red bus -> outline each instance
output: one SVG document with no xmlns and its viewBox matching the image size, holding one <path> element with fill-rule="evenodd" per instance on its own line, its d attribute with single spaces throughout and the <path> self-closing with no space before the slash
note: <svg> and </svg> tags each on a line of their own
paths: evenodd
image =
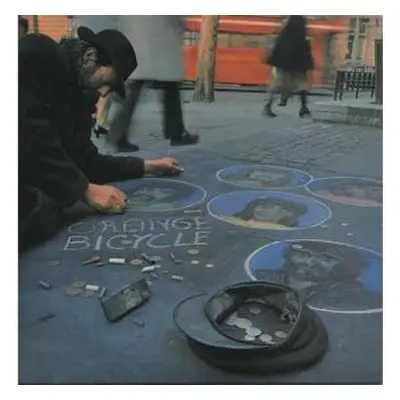
<svg viewBox="0 0 400 400">
<path fill-rule="evenodd" d="M 280 30 L 284 16 L 220 16 L 218 38 L 215 79 L 216 83 L 224 83 L 246 85 L 266 85 L 270 79 L 271 67 L 264 65 L 261 61 L 267 49 L 268 45 Z M 322 71 L 324 67 L 324 51 L 330 37 L 335 34 L 344 31 L 346 22 L 345 17 L 337 16 L 313 17 L 308 19 L 308 30 L 311 42 L 316 69 L 313 74 L 313 84 L 319 86 L 322 82 Z M 194 82 L 196 74 L 197 47 L 199 40 L 199 33 L 202 16 L 187 16 L 185 23 L 185 80 Z"/>
</svg>

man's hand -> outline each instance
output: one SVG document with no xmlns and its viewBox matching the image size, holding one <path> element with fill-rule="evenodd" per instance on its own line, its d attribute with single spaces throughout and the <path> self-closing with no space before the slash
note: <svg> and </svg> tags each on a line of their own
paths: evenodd
<svg viewBox="0 0 400 400">
<path fill-rule="evenodd" d="M 175 159 L 167 157 L 163 158 L 154 160 L 145 160 L 145 172 L 148 173 L 159 176 L 173 176 L 178 175 L 184 171 L 184 170 Z"/>
<path fill-rule="evenodd" d="M 120 213 L 125 209 L 126 194 L 122 192 L 118 189 L 112 186 L 104 185 L 89 184 L 89 186 L 85 194 L 85 200 L 88 205 L 92 208 L 100 212 L 105 213 L 111 214 Z"/>
</svg>

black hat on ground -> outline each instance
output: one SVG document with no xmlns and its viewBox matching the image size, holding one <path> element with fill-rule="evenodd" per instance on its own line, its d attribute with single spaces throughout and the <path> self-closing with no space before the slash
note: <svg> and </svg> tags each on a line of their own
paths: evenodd
<svg viewBox="0 0 400 400">
<path fill-rule="evenodd" d="M 94 46 L 103 55 L 107 56 L 116 72 L 117 78 L 117 82 L 115 90 L 120 97 L 125 97 L 125 90 L 124 83 L 126 80 L 137 67 L 138 64 L 135 52 L 129 40 L 120 31 L 113 29 L 102 30 L 96 34 L 90 29 L 82 26 L 78 28 L 77 34 L 80 39 Z"/>
<path fill-rule="evenodd" d="M 178 304 L 174 311 L 174 320 L 179 329 L 186 335 L 188 343 L 193 352 L 206 362 L 219 368 L 235 372 L 258 374 L 281 372 L 307 367 L 317 362 L 325 353 L 328 347 L 328 337 L 326 329 L 318 315 L 305 304 L 298 293 L 289 287 L 269 282 L 255 281 L 231 285 L 210 296 L 202 294 L 189 297 Z"/>
</svg>

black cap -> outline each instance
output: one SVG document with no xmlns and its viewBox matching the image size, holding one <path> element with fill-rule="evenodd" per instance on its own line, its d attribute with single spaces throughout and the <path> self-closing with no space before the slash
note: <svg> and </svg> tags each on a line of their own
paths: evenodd
<svg viewBox="0 0 400 400">
<path fill-rule="evenodd" d="M 174 319 L 177 326 L 186 336 L 189 345 L 193 352 L 206 362 L 217 367 L 234 372 L 261 374 L 287 371 L 312 365 L 324 355 L 328 347 L 328 335 L 323 323 L 315 312 L 308 308 L 297 292 L 287 286 L 261 281 L 252 281 L 232 285 L 224 288 L 213 295 L 195 295 L 184 300 L 174 309 Z M 248 328 L 253 328 L 253 335 L 256 330 L 262 331 L 263 335 L 248 338 L 244 325 L 240 328 L 234 325 L 238 318 L 247 320 Z M 262 311 L 257 315 L 252 315 L 250 311 L 255 307 Z"/>
<path fill-rule="evenodd" d="M 125 97 L 125 90 L 124 83 L 126 80 L 137 67 L 138 64 L 135 52 L 129 40 L 120 31 L 113 29 L 102 30 L 96 34 L 90 29 L 82 26 L 78 28 L 77 34 L 80 39 L 92 45 L 101 53 L 106 56 L 110 60 L 112 65 L 115 70 L 117 77 L 117 83 L 115 89 L 116 93 L 122 97 Z"/>
</svg>

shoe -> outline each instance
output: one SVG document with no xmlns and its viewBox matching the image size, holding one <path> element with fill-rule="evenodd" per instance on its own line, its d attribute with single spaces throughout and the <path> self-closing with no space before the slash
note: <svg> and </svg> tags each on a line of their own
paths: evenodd
<svg viewBox="0 0 400 400">
<path fill-rule="evenodd" d="M 139 146 L 138 146 L 135 144 L 129 143 L 126 139 L 119 141 L 117 145 L 117 151 L 126 153 L 129 152 L 134 152 L 139 150 Z"/>
<path fill-rule="evenodd" d="M 93 131 L 98 139 L 100 135 L 106 135 L 108 134 L 108 130 L 105 128 L 101 126 L 96 124 L 93 129 Z"/>
<path fill-rule="evenodd" d="M 311 114 L 310 110 L 306 107 L 302 107 L 299 112 L 299 117 L 302 118 L 307 115 L 311 115 Z"/>
<path fill-rule="evenodd" d="M 271 105 L 267 104 L 266 104 L 264 108 L 264 114 L 269 117 L 277 117 L 277 114 L 273 113 L 271 109 Z"/>
<path fill-rule="evenodd" d="M 187 132 L 185 132 L 180 138 L 176 139 L 171 138 L 171 146 L 177 146 L 190 145 L 197 144 L 199 141 L 199 136 L 194 134 L 191 134 Z"/>
</svg>

